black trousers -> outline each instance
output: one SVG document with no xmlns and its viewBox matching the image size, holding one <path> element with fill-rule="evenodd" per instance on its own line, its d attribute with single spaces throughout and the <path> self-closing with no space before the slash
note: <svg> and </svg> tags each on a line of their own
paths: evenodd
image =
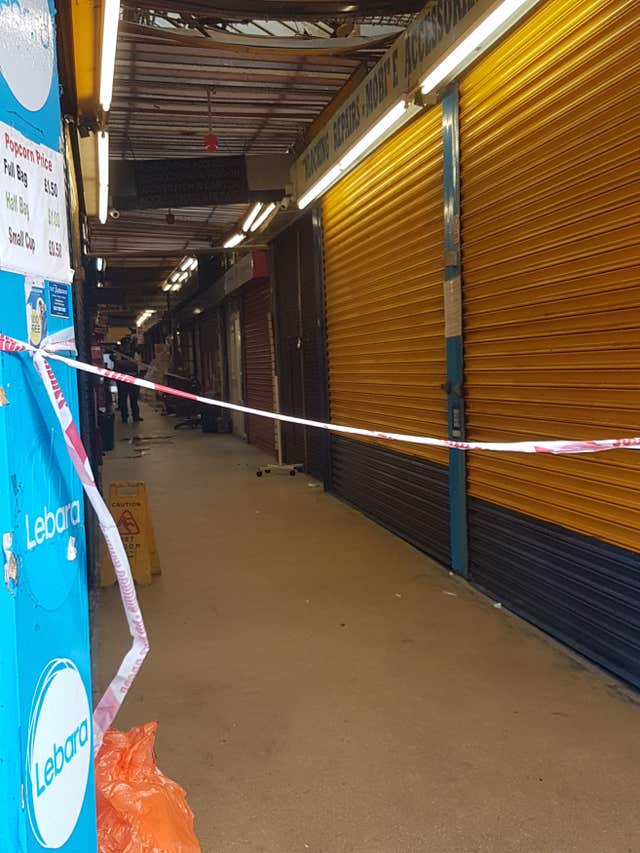
<svg viewBox="0 0 640 853">
<path fill-rule="evenodd" d="M 128 421 L 128 407 L 130 406 L 133 421 L 139 421 L 140 417 L 138 401 L 139 393 L 139 387 L 122 382 L 118 382 L 118 404 L 123 422 Z"/>
</svg>

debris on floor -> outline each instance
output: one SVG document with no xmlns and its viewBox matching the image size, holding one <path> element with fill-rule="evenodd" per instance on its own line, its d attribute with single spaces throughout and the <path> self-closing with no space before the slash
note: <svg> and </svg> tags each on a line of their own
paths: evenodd
<svg viewBox="0 0 640 853">
<path fill-rule="evenodd" d="M 160 445 L 174 443 L 174 435 L 142 435 L 136 434 L 131 436 L 127 436 L 120 438 L 121 442 L 129 444 L 136 450 L 142 451 L 150 449 L 156 444 Z"/>
</svg>

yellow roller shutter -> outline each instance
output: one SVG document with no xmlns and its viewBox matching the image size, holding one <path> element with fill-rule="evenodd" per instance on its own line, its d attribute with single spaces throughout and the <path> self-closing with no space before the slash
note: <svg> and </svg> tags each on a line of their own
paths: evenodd
<svg viewBox="0 0 640 853">
<path fill-rule="evenodd" d="M 326 195 L 323 206 L 326 309 L 331 416 L 334 422 L 446 438 L 446 399 L 440 387 L 446 377 L 442 280 L 443 224 L 441 111 L 438 107 L 416 120 L 381 147 Z M 393 449 L 447 464 L 446 453 L 436 449 L 394 444 Z"/>
<path fill-rule="evenodd" d="M 640 7 L 637 0 L 550 0 L 474 69 L 461 84 L 462 213 L 467 414 L 468 436 L 473 439 L 585 438 L 640 434 Z M 469 461 L 469 491 L 473 496 L 640 552 L 640 453 L 621 451 L 589 457 L 556 458 L 471 454 Z"/>
</svg>

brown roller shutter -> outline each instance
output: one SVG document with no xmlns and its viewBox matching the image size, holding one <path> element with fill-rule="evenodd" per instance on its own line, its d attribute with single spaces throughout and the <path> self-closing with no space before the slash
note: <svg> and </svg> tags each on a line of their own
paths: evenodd
<svg viewBox="0 0 640 853">
<path fill-rule="evenodd" d="M 246 406 L 269 411 L 274 411 L 273 358 L 271 327 L 271 290 L 269 281 L 261 283 L 248 285 L 244 288 L 242 309 L 244 374 L 245 394 Z M 276 450 L 274 421 L 263 417 L 248 415 L 246 419 L 248 441 L 271 455 L 275 455 Z"/>
</svg>

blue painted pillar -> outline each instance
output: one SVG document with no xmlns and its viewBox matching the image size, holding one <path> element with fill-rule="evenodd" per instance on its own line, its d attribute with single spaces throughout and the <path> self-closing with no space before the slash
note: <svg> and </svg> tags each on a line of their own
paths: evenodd
<svg viewBox="0 0 640 853">
<path fill-rule="evenodd" d="M 42 853 L 45 849 L 68 853 L 97 853 L 91 699 L 92 695 L 83 489 L 67 450 L 64 436 L 43 386 L 28 356 L 4 353 L 0 355 L 0 543 L 0 665 L 0 852 L 5 853 Z M 65 341 L 74 336 L 73 299 L 70 283 L 62 133 L 55 27 L 56 8 L 53 0 L 0 2 L 0 331 L 38 347 L 49 334 Z M 74 416 L 78 418 L 78 377 L 73 369 L 57 363 L 52 368 Z M 9 240 L 10 232 L 21 235 L 19 240 Z"/>
<path fill-rule="evenodd" d="M 462 330 L 462 278 L 460 232 L 460 166 L 459 101 L 458 87 L 455 83 L 446 92 L 442 102 L 443 139 L 444 231 L 444 296 L 447 367 L 447 380 L 443 389 L 447 392 L 448 410 L 448 435 L 451 440 L 465 440 L 463 341 Z M 468 564 L 466 486 L 466 452 L 457 450 L 449 450 L 449 488 L 451 559 L 453 571 L 466 576 Z"/>
</svg>

